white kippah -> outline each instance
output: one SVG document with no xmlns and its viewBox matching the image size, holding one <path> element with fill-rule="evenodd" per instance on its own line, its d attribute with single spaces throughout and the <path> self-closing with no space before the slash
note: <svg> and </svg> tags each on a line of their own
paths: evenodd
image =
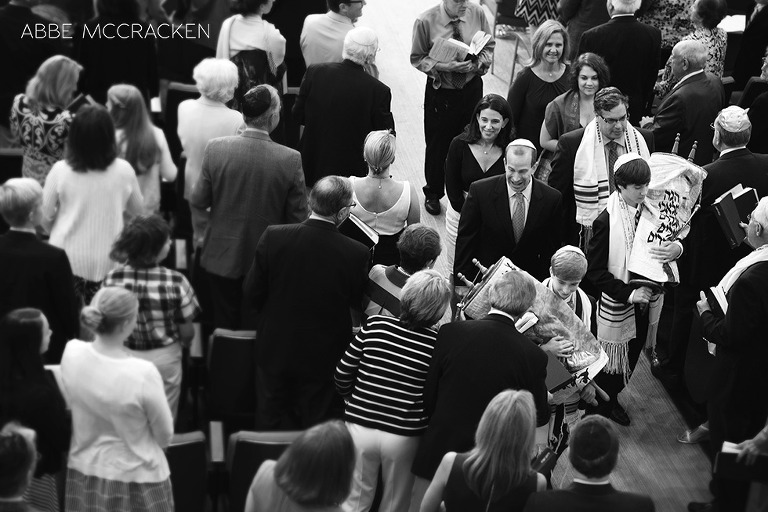
<svg viewBox="0 0 768 512">
<path fill-rule="evenodd" d="M 575 246 L 571 245 L 566 245 L 560 248 L 554 253 L 553 258 L 558 256 L 563 253 L 568 252 L 573 252 L 578 254 L 585 258 L 587 258 L 586 257 L 582 250 Z"/>
<path fill-rule="evenodd" d="M 628 152 L 618 157 L 615 163 L 614 168 L 614 173 L 618 171 L 621 166 L 631 161 L 639 159 L 643 159 L 642 156 L 637 153 L 632 152 Z"/>
<path fill-rule="evenodd" d="M 536 148 L 535 145 L 530 141 L 526 139 L 520 138 L 514 140 L 508 144 L 508 147 L 515 146 L 523 146 L 528 147 L 534 150 L 535 152 Z"/>
<path fill-rule="evenodd" d="M 751 127 L 751 123 L 746 110 L 734 105 L 721 110 L 716 119 L 715 124 L 727 131 L 733 133 L 738 133 Z"/>
<path fill-rule="evenodd" d="M 360 26 L 362 27 L 357 27 L 348 32 L 345 38 L 346 39 L 355 43 L 361 46 L 373 46 L 378 44 L 378 40 L 375 32 L 370 28 Z"/>
</svg>

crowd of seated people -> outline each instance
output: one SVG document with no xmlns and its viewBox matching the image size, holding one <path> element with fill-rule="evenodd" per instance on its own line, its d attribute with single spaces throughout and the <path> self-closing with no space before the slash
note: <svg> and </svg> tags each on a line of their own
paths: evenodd
<svg viewBox="0 0 768 512">
<path fill-rule="evenodd" d="M 174 511 L 167 448 L 187 398 L 182 392 L 183 357 L 202 319 L 204 335 L 216 328 L 257 329 L 254 362 L 256 429 L 304 431 L 277 461 L 264 462 L 252 480 L 246 511 L 369 510 L 380 487 L 380 510 L 553 510 L 576 502 L 586 510 L 654 510 L 651 498 L 616 491 L 610 484 L 622 426 L 645 421 L 619 399 L 660 319 L 674 328 L 660 333 L 653 373 L 680 386 L 692 315 L 712 348 L 706 377 L 725 383 L 706 397 L 705 426 L 682 437 L 687 444 L 711 434 L 713 455 L 724 441 L 738 442 L 748 463 L 766 451 L 767 409 L 743 398 L 768 389 L 758 365 L 768 362 L 759 320 L 768 316 L 768 199 L 762 199 L 742 222 L 746 243 L 733 250 L 713 222 L 713 200 L 738 182 L 768 196 L 767 93 L 731 108 L 720 77 L 733 73 L 740 89 L 768 65 L 756 68 L 755 54 L 768 55 L 762 31 L 768 11 L 761 0 L 749 11 L 736 69 L 725 69 L 724 0 L 688 0 L 691 33 L 675 40 L 640 0 L 608 0 L 609 21 L 584 31 L 576 45 L 570 28 L 551 18 L 533 29 L 531 60 L 510 83 L 508 98 L 481 92 L 495 44 L 493 36 L 475 60 L 439 62 L 429 50 L 443 38 L 471 41 L 478 31 L 492 31 L 476 1 L 438 0 L 415 21 L 410 63 L 425 75 L 425 212 L 438 216 L 447 191 L 445 237 L 423 223 L 416 183 L 394 178 L 397 139 L 390 103 L 399 101 L 376 68 L 378 37 L 371 28 L 353 26 L 367 2 L 327 0 L 328 16 L 314 14 L 304 38 L 324 37 L 338 55 L 310 63 L 293 115 L 308 126 L 298 150 L 286 147 L 283 81 L 291 45 L 268 19 L 274 0 L 243 0 L 217 28 L 216 55 L 188 70 L 201 97 L 180 103 L 177 126 L 163 126 L 148 106 L 160 91 L 156 41 L 76 39 L 72 47 L 29 41 L 24 67 L 5 66 L 13 79 L 3 80 L 0 144 L 21 148 L 20 175 L 0 184 L 0 215 L 9 227 L 0 244 L 0 511 Z M 690 235 L 652 248 L 648 257 L 681 268 L 675 307 L 663 308 L 656 288 L 635 285 L 627 264 L 653 175 L 649 155 L 673 146 L 706 170 L 701 213 L 692 220 Z M 571 356 L 576 342 L 559 335 L 535 342 L 517 329 L 545 288 L 606 351 L 609 361 L 593 381 L 558 403 L 546 389 L 547 359 Z M 477 319 L 452 311 L 475 264 L 489 265 L 506 256 L 519 268 L 489 285 L 486 310 Z M 87 27 L 120 22 L 158 25 L 170 20 L 155 0 L 98 0 Z M 712 503 L 690 503 L 689 510 L 757 511 L 766 489 L 718 476 L 714 474 Z M 549 450 L 579 473 L 570 489 L 548 491 L 550 470 L 537 471 L 532 461 Z M 12 34 L 23 20 L 39 20 L 28 0 L 12 0 L 0 10 L 0 28 Z M 170 257 L 181 213 L 192 217 L 187 249 L 194 263 L 177 267 L 187 250 Z M 340 225 L 360 221 L 380 235 L 374 249 L 341 233 Z M 718 315 L 698 292 L 719 285 L 733 307 Z M 164 186 L 183 176 L 175 212 L 163 207 Z M 1 40 L 0 59 L 15 60 L 14 45 Z M 433 269 L 443 251 L 450 257 L 444 275 Z M 169 133 L 179 138 L 184 155 L 172 154 Z M 691 270 L 704 265 L 711 274 L 705 283 Z M 714 264 L 701 263 L 706 252 L 724 255 Z M 335 32 L 315 33 L 325 22 L 337 24 Z"/>
</svg>

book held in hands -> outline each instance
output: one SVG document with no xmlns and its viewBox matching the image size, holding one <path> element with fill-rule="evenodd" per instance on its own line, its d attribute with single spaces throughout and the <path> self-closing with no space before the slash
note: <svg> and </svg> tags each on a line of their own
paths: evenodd
<svg viewBox="0 0 768 512">
<path fill-rule="evenodd" d="M 741 222 L 748 223 L 748 217 L 757 205 L 759 200 L 756 190 L 750 187 L 743 187 L 740 183 L 720 197 L 713 204 L 715 214 L 722 229 L 731 248 L 739 247 L 746 237 L 746 233 L 739 224 Z"/>
<path fill-rule="evenodd" d="M 462 41 L 450 38 L 438 38 L 434 43 L 429 53 L 429 57 L 438 62 L 445 63 L 451 62 L 472 61 L 476 61 L 480 53 L 491 39 L 491 35 L 479 30 L 473 37 L 470 44 L 468 45 Z"/>
</svg>

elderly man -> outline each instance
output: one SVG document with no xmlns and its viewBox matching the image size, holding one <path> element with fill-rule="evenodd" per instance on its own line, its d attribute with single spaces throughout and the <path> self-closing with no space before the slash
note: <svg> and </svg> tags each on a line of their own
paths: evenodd
<svg viewBox="0 0 768 512">
<path fill-rule="evenodd" d="M 615 427 L 605 418 L 593 415 L 585 418 L 577 425 L 571 434 L 569 460 L 576 473 L 570 488 L 530 494 L 523 512 L 611 512 L 619 510 L 623 512 L 653 512 L 655 507 L 651 497 L 617 490 L 610 484 L 610 474 L 615 468 L 618 460 L 619 440 Z"/>
<path fill-rule="evenodd" d="M 353 323 L 350 310 L 359 315 L 363 292 L 367 278 L 369 251 L 364 245 L 338 232 L 337 226 L 346 219 L 352 206 L 352 185 L 348 179 L 338 176 L 329 176 L 317 181 L 310 194 L 311 218 L 300 224 L 268 227 L 259 241 L 252 267 L 245 282 L 244 291 L 250 304 L 256 307 L 259 338 L 256 364 L 257 368 L 258 428 L 270 430 L 281 429 L 306 429 L 343 411 L 334 387 L 334 370 L 350 339 Z"/>
<path fill-rule="evenodd" d="M 615 184 L 613 180 L 614 166 L 618 157 L 628 152 L 635 152 L 647 159 L 654 148 L 652 133 L 643 130 L 639 130 L 628 124 L 629 98 L 614 86 L 600 90 L 595 96 L 594 103 L 595 119 L 584 128 L 567 133 L 560 137 L 549 180 L 550 185 L 561 192 L 563 199 L 564 220 L 563 239 L 564 244 L 578 245 L 585 252 L 588 245 L 592 222 L 606 205 L 609 194 L 615 190 Z"/>
<path fill-rule="evenodd" d="M 604 24 L 593 28 L 583 33 L 580 41 L 578 54 L 593 52 L 603 57 L 610 68 L 611 83 L 629 97 L 629 119 L 634 124 L 639 125 L 641 118 L 653 99 L 653 88 L 658 73 L 661 36 L 659 29 L 640 22 L 634 16 L 640 5 L 642 0 L 609 0 L 608 7 L 611 20 Z"/>
<path fill-rule="evenodd" d="M 210 208 L 210 219 L 203 243 L 201 266 L 207 271 L 214 303 L 214 326 L 231 329 L 241 329 L 243 320 L 242 281 L 250 266 L 259 239 L 266 228 L 273 224 L 296 223 L 307 219 L 307 207 L 300 153 L 271 141 L 269 134 L 279 122 L 281 104 L 277 91 L 266 83 L 253 88 L 244 95 L 243 112 L 247 128 L 243 134 L 213 139 L 207 144 L 203 158 L 201 174 L 190 199 L 191 206 L 200 209 Z"/>
<path fill-rule="evenodd" d="M 344 40 L 347 33 L 355 27 L 354 23 L 358 20 L 366 3 L 365 0 L 354 1 L 327 0 L 328 12 L 324 14 L 312 14 L 305 18 L 300 38 L 301 50 L 307 67 L 316 64 L 330 62 L 341 62 Z"/>
<path fill-rule="evenodd" d="M 411 224 L 403 231 L 397 243 L 400 259 L 399 265 L 386 266 L 382 265 L 374 265 L 369 274 L 369 280 L 363 301 L 363 309 L 365 317 L 378 314 L 400 317 L 400 298 L 402 289 L 409 277 L 420 270 L 433 268 L 435 263 L 441 252 L 440 236 L 436 230 L 423 224 Z"/>
<path fill-rule="evenodd" d="M 655 371 L 657 375 L 675 381 L 682 374 L 694 308 L 700 290 L 716 285 L 729 269 L 741 258 L 747 255 L 749 249 L 746 243 L 732 250 L 721 229 L 712 205 L 719 197 L 738 184 L 756 189 L 759 197 L 768 196 L 768 155 L 754 154 L 745 148 L 750 139 L 751 124 L 746 111 L 736 106 L 730 106 L 719 113 L 714 123 L 715 131 L 712 144 L 720 154 L 719 159 L 703 168 L 708 172 L 702 188 L 701 210 L 692 218 L 690 234 L 685 238 L 686 250 L 679 263 L 681 282 L 675 290 L 675 301 L 674 318 L 668 351 L 668 362 Z"/>
<path fill-rule="evenodd" d="M 313 65 L 308 68 L 293 109 L 294 119 L 305 127 L 299 145 L 301 153 L 307 184 L 311 185 L 324 176 L 335 174 L 347 176 L 365 176 L 368 169 L 363 157 L 363 144 L 368 133 L 375 130 L 394 129 L 394 120 L 390 110 L 391 96 L 390 88 L 366 72 L 365 67 L 373 65 L 378 48 L 377 35 L 368 27 L 358 27 L 348 32 L 344 40 L 343 61 Z"/>
<path fill-rule="evenodd" d="M 416 455 L 412 471 L 417 477 L 414 487 L 411 509 L 418 505 L 444 454 L 449 451 L 464 452 L 473 448 L 475 430 L 486 406 L 496 394 L 506 389 L 528 390 L 532 393 L 536 406 L 536 422 L 539 427 L 547 426 L 549 419 L 546 380 L 547 355 L 534 343 L 516 330 L 515 323 L 531 306 L 537 292 L 531 278 L 519 272 L 509 272 L 494 283 L 490 291 L 490 312 L 484 319 L 444 324 L 439 331 L 424 390 L 424 405 L 430 420 Z"/>
<path fill-rule="evenodd" d="M 548 270 L 551 257 L 559 246 L 562 218 L 561 193 L 532 177 L 532 169 L 537 157 L 534 145 L 526 139 L 516 139 L 506 147 L 504 160 L 506 175 L 488 178 L 472 183 L 461 212 L 456 245 L 455 273 L 462 273 L 470 279 L 478 272 L 471 259 L 476 259 L 482 264 L 488 266 L 494 263 L 502 256 L 507 256 L 513 263 L 539 280 L 545 279 L 549 274 Z"/>
<path fill-rule="evenodd" d="M 652 129 L 657 151 L 671 152 L 677 134 L 680 134 L 679 154 L 687 157 L 694 143 L 699 142 L 693 162 L 699 165 L 711 164 L 714 149 L 709 142 L 711 135 L 711 124 L 726 102 L 724 90 L 720 79 L 704 70 L 707 58 L 707 48 L 702 42 L 692 40 L 678 42 L 673 48 L 670 61 L 673 76 L 679 81 L 659 106 L 652 124 L 645 127 Z"/>
<path fill-rule="evenodd" d="M 429 55 L 435 42 L 442 39 L 455 39 L 468 44 L 479 30 L 490 34 L 491 30 L 481 6 L 466 0 L 443 0 L 439 4 L 420 14 L 414 23 L 412 45 L 410 60 L 412 65 L 427 75 L 424 104 L 425 160 L 425 210 L 432 215 L 440 215 L 440 200 L 444 194 L 444 165 L 451 140 L 462 131 L 471 118 L 474 107 L 483 95 L 483 85 L 481 76 L 485 74 L 490 65 L 495 42 L 492 38 L 474 60 L 439 62 Z"/>
<path fill-rule="evenodd" d="M 741 224 L 747 234 L 746 242 L 755 250 L 737 262 L 734 266 L 717 284 L 726 295 L 728 306 L 724 318 L 712 312 L 703 292 L 696 306 L 701 316 L 702 334 L 705 340 L 715 345 L 715 364 L 712 381 L 717 383 L 708 404 L 709 423 L 712 449 L 718 452 L 723 441 L 740 442 L 753 437 L 760 431 L 768 417 L 768 401 L 759 399 L 768 393 L 768 373 L 764 370 L 768 358 L 768 345 L 765 341 L 765 329 L 764 320 L 768 314 L 768 225 L 768 198 L 762 198 L 750 216 L 748 224 Z M 716 500 L 711 504 L 689 504 L 689 510 L 742 511 L 745 506 L 749 482 L 716 478 Z"/>
</svg>

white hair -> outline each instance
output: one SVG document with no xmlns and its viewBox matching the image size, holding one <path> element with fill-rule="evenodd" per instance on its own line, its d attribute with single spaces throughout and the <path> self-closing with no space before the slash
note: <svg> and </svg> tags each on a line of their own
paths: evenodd
<svg viewBox="0 0 768 512">
<path fill-rule="evenodd" d="M 633 14 L 640 8 L 641 4 L 641 0 L 608 0 L 609 5 L 611 5 L 616 13 L 629 13 Z"/>
<path fill-rule="evenodd" d="M 702 69 L 705 67 L 708 55 L 707 47 L 702 42 L 691 40 L 685 40 L 677 43 L 675 47 L 680 58 L 685 58 L 688 62 L 691 70 L 697 70 Z"/>
<path fill-rule="evenodd" d="M 228 59 L 206 58 L 199 63 L 193 70 L 193 76 L 197 87 L 202 96 L 213 101 L 225 103 L 233 97 L 234 91 L 238 84 L 238 70 L 236 65 Z"/>
<path fill-rule="evenodd" d="M 378 49 L 378 39 L 375 33 L 372 29 L 365 27 L 357 27 L 348 32 L 345 37 L 343 46 L 342 57 L 362 66 L 373 63 Z"/>
<path fill-rule="evenodd" d="M 754 210 L 752 214 L 752 220 L 758 222 L 764 230 L 768 230 L 768 196 L 762 198 Z"/>
</svg>

